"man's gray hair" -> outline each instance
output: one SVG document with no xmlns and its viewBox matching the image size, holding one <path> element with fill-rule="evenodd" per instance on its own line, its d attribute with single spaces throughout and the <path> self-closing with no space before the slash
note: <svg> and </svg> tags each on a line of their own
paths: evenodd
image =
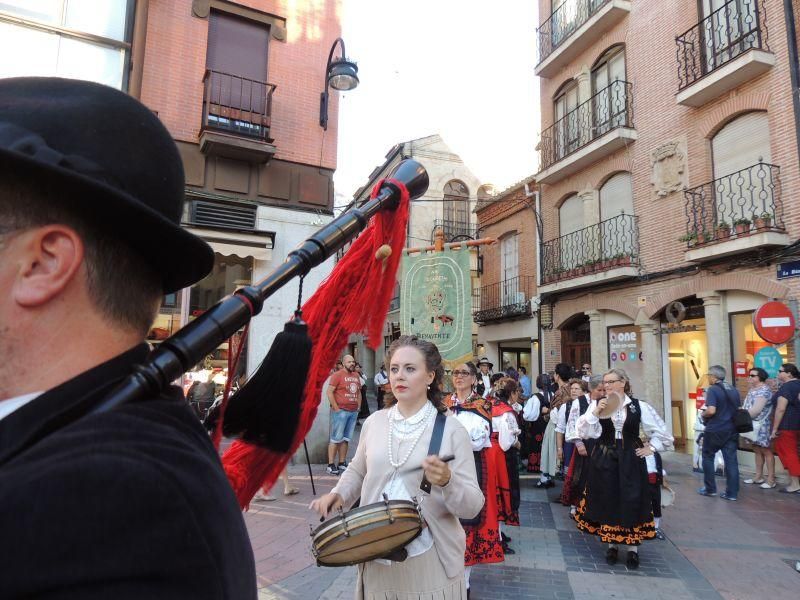
<svg viewBox="0 0 800 600">
<path fill-rule="evenodd" d="M 726 370 L 723 366 L 719 365 L 712 365 L 708 370 L 708 374 L 712 376 L 721 381 L 725 379 L 726 375 Z"/>
<path fill-rule="evenodd" d="M 589 379 L 588 386 L 590 390 L 596 390 L 599 386 L 603 384 L 603 375 L 594 375 Z"/>
</svg>

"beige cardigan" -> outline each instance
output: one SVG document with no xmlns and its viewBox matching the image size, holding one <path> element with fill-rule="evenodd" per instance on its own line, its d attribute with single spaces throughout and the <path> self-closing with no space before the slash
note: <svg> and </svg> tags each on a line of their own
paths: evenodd
<svg viewBox="0 0 800 600">
<path fill-rule="evenodd" d="M 484 498 L 477 481 L 475 466 L 469 435 L 455 417 L 447 415 L 439 456 L 454 455 L 455 459 L 449 463 L 451 478 L 446 487 L 433 486 L 429 496 L 419 489 L 423 474 L 421 469 L 408 471 L 420 465 L 426 456 L 432 434 L 434 419 L 431 420 L 410 457 L 400 470 L 403 481 L 411 496 L 421 500 L 423 515 L 430 529 L 436 549 L 449 579 L 455 577 L 464 570 L 465 534 L 458 518 L 475 518 L 484 504 Z M 381 493 L 390 480 L 393 470 L 388 459 L 388 437 L 389 431 L 388 408 L 374 413 L 364 422 L 355 456 L 332 491 L 342 497 L 347 509 L 360 497 L 362 506 L 381 501 Z"/>
</svg>

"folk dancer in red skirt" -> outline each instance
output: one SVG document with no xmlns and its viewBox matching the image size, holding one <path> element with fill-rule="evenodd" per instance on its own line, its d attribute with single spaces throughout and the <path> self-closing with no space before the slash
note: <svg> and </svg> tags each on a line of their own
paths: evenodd
<svg viewBox="0 0 800 600">
<path fill-rule="evenodd" d="M 518 383 L 508 376 L 496 382 L 492 398 L 492 447 L 490 452 L 495 463 L 498 476 L 498 513 L 499 526 L 504 552 L 509 555 L 516 552 L 507 545 L 512 539 L 502 531 L 502 523 L 511 526 L 519 526 L 520 489 L 518 464 L 519 436 L 521 432 L 513 405 L 519 406 L 521 389 Z"/>
<path fill-rule="evenodd" d="M 491 458 L 491 440 L 492 426 L 491 403 L 475 391 L 478 373 L 476 366 L 471 361 L 455 366 L 452 373 L 455 392 L 446 398 L 444 402 L 470 434 L 478 481 L 485 498 L 485 504 L 478 516 L 473 519 L 461 521 L 466 534 L 465 567 L 466 588 L 469 592 L 469 580 L 472 566 L 481 563 L 498 563 L 504 561 L 504 553 L 500 538 L 498 515 L 498 489 L 496 464 Z"/>
<path fill-rule="evenodd" d="M 577 419 L 586 412 L 591 401 L 596 401 L 605 396 L 602 375 L 592 375 L 588 382 L 589 393 L 582 395 L 568 404 L 567 410 L 568 414 L 565 435 L 566 441 L 573 443 L 575 448 L 569 466 L 562 491 L 561 500 L 562 504 L 571 507 L 570 514 L 574 516 L 579 501 L 582 497 L 588 475 L 589 458 L 596 441 L 592 439 L 582 440 L 577 434 L 576 429 Z"/>
<path fill-rule="evenodd" d="M 630 388 L 628 375 L 621 369 L 613 369 L 604 374 L 603 383 L 607 397 L 591 402 L 586 412 L 576 420 L 577 435 L 583 440 L 594 439 L 598 441 L 592 453 L 586 487 L 575 516 L 577 527 L 581 530 L 598 536 L 609 545 L 606 555 L 607 564 L 617 563 L 619 544 L 627 549 L 627 565 L 629 569 L 637 569 L 639 565 L 638 547 L 644 539 L 653 539 L 656 535 L 652 511 L 647 468 L 645 458 L 657 451 L 672 450 L 673 438 L 668 432 L 664 422 L 650 404 L 628 396 Z M 640 436 L 641 428 L 650 442 L 644 446 Z"/>
</svg>

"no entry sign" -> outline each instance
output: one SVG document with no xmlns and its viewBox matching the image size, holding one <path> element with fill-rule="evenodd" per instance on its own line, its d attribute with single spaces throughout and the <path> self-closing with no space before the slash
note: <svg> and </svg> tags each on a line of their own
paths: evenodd
<svg viewBox="0 0 800 600">
<path fill-rule="evenodd" d="M 756 310 L 753 318 L 756 331 L 761 338 L 768 342 L 775 344 L 781 344 L 786 342 L 791 339 L 795 332 L 795 322 L 794 317 L 791 311 L 785 304 L 775 301 L 770 301 L 762 305 Z"/>
</svg>

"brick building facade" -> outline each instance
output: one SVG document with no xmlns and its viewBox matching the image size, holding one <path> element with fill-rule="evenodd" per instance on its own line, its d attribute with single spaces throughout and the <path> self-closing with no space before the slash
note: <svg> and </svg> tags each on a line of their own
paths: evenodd
<svg viewBox="0 0 800 600">
<path fill-rule="evenodd" d="M 479 325 L 477 332 L 478 356 L 488 356 L 497 371 L 509 365 L 517 369 L 524 365 L 529 375 L 538 375 L 540 360 L 540 335 L 536 299 L 537 248 L 538 238 L 535 213 L 535 197 L 533 177 L 518 183 L 490 198 L 479 202 L 476 208 L 480 237 L 496 239 L 496 243 L 480 248 L 482 273 L 480 285 L 473 297 L 473 318 Z"/>
<path fill-rule="evenodd" d="M 158 114 L 179 147 L 186 175 L 186 200 L 183 225 L 212 244 L 216 254 L 213 273 L 193 287 L 166 296 L 148 339 L 155 345 L 241 285 L 262 279 L 294 248 L 333 217 L 333 173 L 336 167 L 339 92 L 330 91 L 327 130 L 320 126 L 320 92 L 325 88 L 327 54 L 341 32 L 341 2 L 301 3 L 278 0 L 106 0 L 99 11 L 96 3 L 57 0 L 45 3 L 11 2 L 0 5 L 0 46 L 5 56 L 17 58 L 0 63 L 0 77 L 35 75 L 71 77 L 99 82 L 129 92 Z M 288 286 L 274 294 L 251 326 L 244 368 L 253 371 L 295 307 L 297 287 Z M 224 381 L 228 349 L 225 343 L 205 359 L 194 375 Z M 309 272 L 305 289 L 314 289 L 330 270 L 333 260 Z"/>
<path fill-rule="evenodd" d="M 752 312 L 769 298 L 787 302 L 794 310 L 800 282 L 797 278 L 777 280 L 776 265 L 795 260 L 800 221 L 791 201 L 800 190 L 798 159 L 798 116 L 793 105 L 792 58 L 797 46 L 782 0 L 699 1 L 593 0 L 540 1 L 538 74 L 541 79 L 542 136 L 539 143 L 541 211 L 544 225 L 539 291 L 549 317 L 542 322 L 546 369 L 563 360 L 575 363 L 590 360 L 596 373 L 611 366 L 624 366 L 632 376 L 634 393 L 652 403 L 664 416 L 680 444 L 692 445 L 697 389 L 703 386 L 708 365 L 723 364 L 740 390 L 745 391 L 744 379 L 732 373 L 737 363 L 752 365 L 757 351 L 768 345 L 753 331 Z M 797 358 L 795 341 L 778 347 L 784 362 Z"/>
</svg>

